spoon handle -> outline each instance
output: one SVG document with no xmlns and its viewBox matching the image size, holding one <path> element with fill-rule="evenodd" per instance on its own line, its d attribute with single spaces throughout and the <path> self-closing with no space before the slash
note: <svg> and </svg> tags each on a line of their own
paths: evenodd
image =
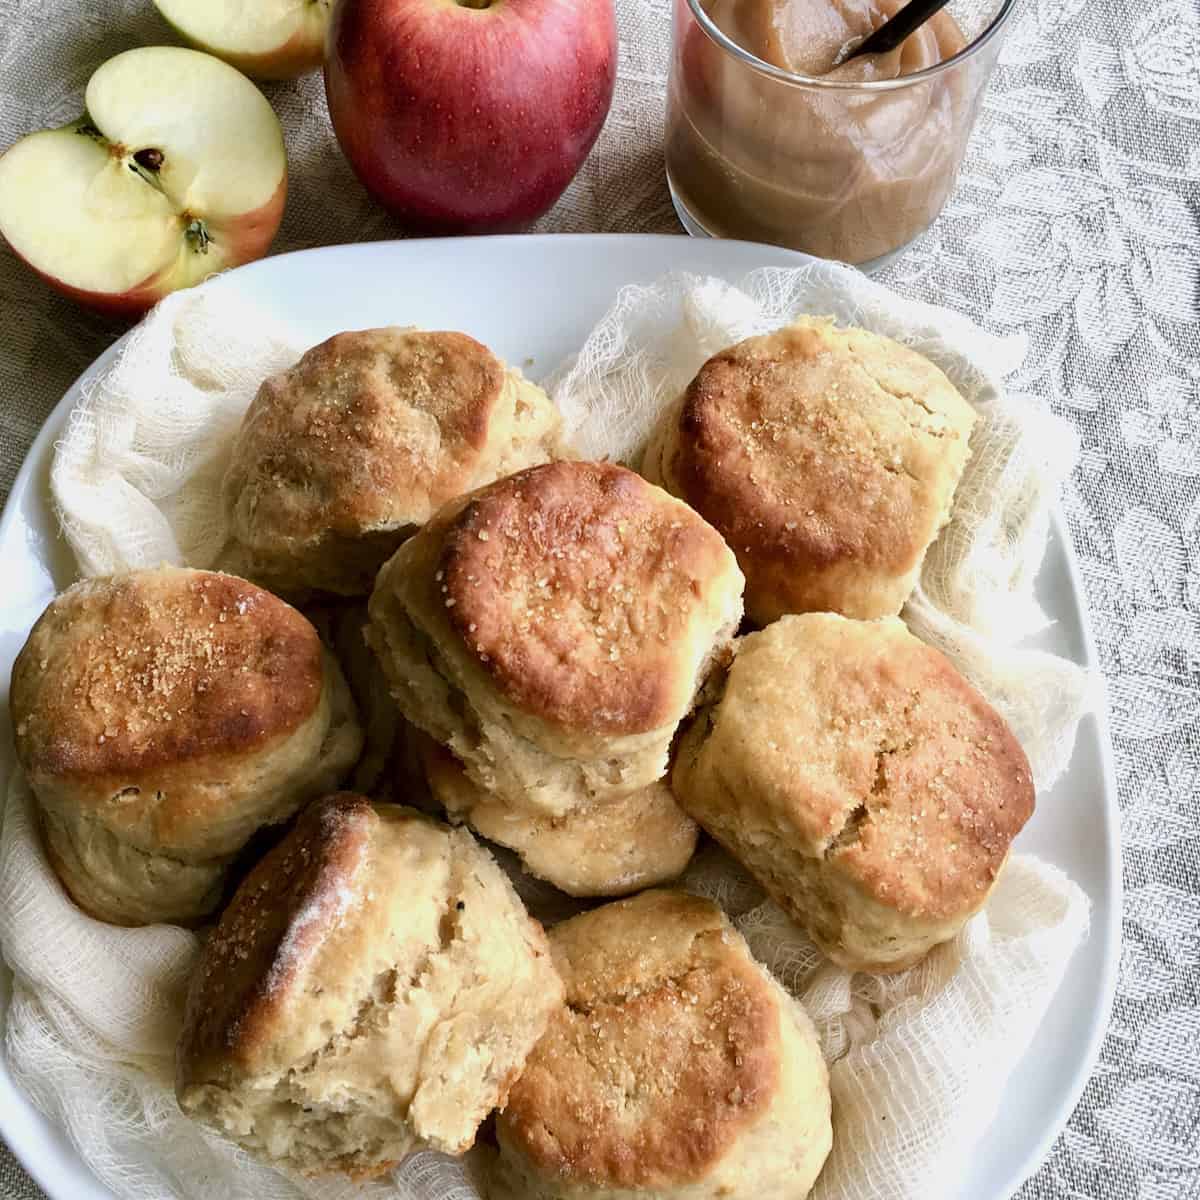
<svg viewBox="0 0 1200 1200">
<path fill-rule="evenodd" d="M 950 0 L 911 0 L 908 4 L 870 35 L 850 53 L 843 58 L 843 62 L 865 54 L 886 53 L 896 48 L 923 24 L 943 8 Z"/>
</svg>

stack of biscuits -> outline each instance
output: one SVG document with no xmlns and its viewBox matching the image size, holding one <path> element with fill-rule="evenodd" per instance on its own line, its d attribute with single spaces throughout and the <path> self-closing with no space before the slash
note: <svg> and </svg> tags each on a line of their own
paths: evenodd
<svg viewBox="0 0 1200 1200">
<path fill-rule="evenodd" d="M 178 1045 L 177 1100 L 186 1113 L 268 1163 L 307 1175 L 378 1176 L 421 1148 L 463 1155 L 498 1109 L 482 1188 L 495 1200 L 722 1196 L 735 1200 L 799 1200 L 814 1186 L 835 1137 L 827 1072 L 813 1025 L 714 904 L 673 887 L 706 836 L 729 851 L 832 961 L 849 971 L 893 972 L 913 966 L 981 909 L 1035 801 L 1028 763 L 1005 722 L 940 653 L 910 635 L 899 614 L 950 511 L 969 454 L 974 412 L 941 371 L 915 351 L 870 333 L 810 317 L 715 354 L 663 415 L 637 471 L 573 456 L 548 396 L 466 334 L 393 328 L 337 334 L 263 385 L 240 427 L 222 489 L 230 539 L 219 571 L 164 567 L 82 582 L 59 596 L 39 619 L 14 667 L 11 696 L 18 754 L 38 802 L 46 855 L 67 893 L 90 918 L 128 926 L 173 921 L 206 930 Z M 527 910 L 513 876 L 564 897 L 576 914 L 546 929 Z"/>
</svg>

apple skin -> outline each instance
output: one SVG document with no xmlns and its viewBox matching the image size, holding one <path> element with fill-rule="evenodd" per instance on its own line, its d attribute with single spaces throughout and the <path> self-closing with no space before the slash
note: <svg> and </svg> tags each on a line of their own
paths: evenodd
<svg viewBox="0 0 1200 1200">
<path fill-rule="evenodd" d="M 93 311 L 109 317 L 125 319 L 141 317 L 165 296 L 178 289 L 172 270 L 158 272 L 121 293 L 104 293 L 77 288 L 39 269 L 10 244 L 13 255 L 34 274 L 54 290 Z M 213 231 L 220 240 L 225 252 L 213 262 L 213 274 L 264 257 L 282 220 L 287 194 L 287 179 L 285 174 L 276 192 L 266 204 L 234 221 L 215 227 Z"/>
<path fill-rule="evenodd" d="M 268 50 L 260 53 L 234 51 L 215 44 L 190 32 L 162 6 L 158 5 L 159 14 L 176 35 L 192 47 L 221 59 L 253 79 L 263 81 L 285 81 L 297 78 L 320 68 L 323 64 L 326 30 L 323 23 L 308 21 L 283 42 Z"/>
<path fill-rule="evenodd" d="M 239 54 L 211 46 L 190 36 L 173 23 L 168 21 L 174 32 L 191 46 L 221 59 L 255 80 L 277 82 L 298 78 L 321 67 L 323 59 L 324 39 L 305 32 L 297 32 L 276 49 L 260 54 Z"/>
<path fill-rule="evenodd" d="M 595 142 L 611 105 L 616 73 L 617 42 L 613 0 L 495 0 L 486 7 L 471 7 L 455 0 L 337 0 L 327 42 L 324 80 L 333 126 L 344 154 L 369 193 L 412 228 L 431 233 L 471 233 L 524 227 L 551 208 L 573 178 Z"/>
<path fill-rule="evenodd" d="M 120 294 L 108 294 L 80 289 L 68 284 L 41 270 L 14 249 L 13 254 L 35 275 L 56 292 L 101 315 L 119 319 L 138 319 L 155 305 L 169 289 L 163 289 L 157 275 Z"/>
<path fill-rule="evenodd" d="M 276 50 L 262 55 L 242 55 L 224 54 L 225 60 L 252 78 L 264 81 L 284 81 L 294 79 L 319 69 L 323 63 L 324 38 L 314 38 L 304 33 L 297 33 Z"/>
</svg>

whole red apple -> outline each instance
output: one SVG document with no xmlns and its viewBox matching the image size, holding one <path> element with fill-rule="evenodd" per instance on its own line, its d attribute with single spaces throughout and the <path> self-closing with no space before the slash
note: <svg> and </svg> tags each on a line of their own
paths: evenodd
<svg viewBox="0 0 1200 1200">
<path fill-rule="evenodd" d="M 335 8 L 326 49 L 325 84 L 333 125 L 343 151 L 362 182 L 378 200 L 412 226 L 431 232 L 475 232 L 523 226 L 545 212 L 560 196 L 590 151 L 611 105 L 616 65 L 616 29 L 612 0 L 339 0 Z"/>
</svg>

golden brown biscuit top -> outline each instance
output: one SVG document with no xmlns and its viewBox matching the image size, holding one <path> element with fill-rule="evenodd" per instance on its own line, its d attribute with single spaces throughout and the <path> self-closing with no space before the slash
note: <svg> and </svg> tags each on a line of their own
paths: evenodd
<svg viewBox="0 0 1200 1200">
<path fill-rule="evenodd" d="M 13 668 L 12 703 L 18 754 L 32 776 L 83 776 L 134 773 L 181 761 L 248 750 L 296 729 L 318 708 L 323 684 L 322 650 L 315 630 L 301 614 L 274 596 L 241 579 L 213 572 L 160 568 L 78 583 L 58 597 L 39 618 Z"/>
<path fill-rule="evenodd" d="M 650 731 L 678 721 L 690 704 L 696 673 L 717 632 L 713 614 L 724 611 L 729 594 L 740 595 L 741 578 L 732 555 L 716 531 L 683 504 L 627 469 L 607 463 L 555 462 L 518 473 L 477 492 L 446 526 L 436 582 L 451 625 L 505 698 L 520 709 L 563 727 L 617 735 Z"/>
<path fill-rule="evenodd" d="M 707 901 L 676 891 L 649 891 L 566 921 L 550 932 L 555 961 L 566 987 L 566 1006 L 535 1049 L 500 1119 L 500 1135 L 520 1150 L 541 1174 L 583 1180 L 596 1187 L 655 1188 L 701 1179 L 770 1103 L 778 1083 L 781 1015 L 776 993 L 718 909 Z"/>
<path fill-rule="evenodd" d="M 270 549 L 278 537 L 306 543 L 331 533 L 353 537 L 372 530 L 425 521 L 443 502 L 467 489 L 488 439 L 489 423 L 506 378 L 503 364 L 483 345 L 463 333 L 384 328 L 338 334 L 307 351 L 295 366 L 265 380 L 244 419 L 226 486 L 230 502 L 246 508 L 236 522 L 239 536 Z"/>
<path fill-rule="evenodd" d="M 838 866 L 881 902 L 909 915 L 941 919 L 973 906 L 995 880 L 1014 838 L 1034 811 L 1034 787 L 1026 756 L 1004 720 L 940 652 L 914 638 L 897 618 L 862 623 L 823 613 L 787 617 L 742 641 L 714 718 L 722 745 L 754 746 L 754 760 L 727 782 L 768 810 L 764 819 L 793 828 L 800 850 Z"/>
<path fill-rule="evenodd" d="M 378 818 L 369 799 L 350 793 L 338 793 L 305 808 L 290 834 L 258 863 L 239 888 L 205 946 L 192 979 L 179 1057 L 191 1074 L 204 1079 L 226 1063 L 250 1072 L 272 1051 L 278 1029 L 305 1000 L 313 960 L 329 933 L 360 900 L 356 900 L 369 866 L 372 833 Z"/>
<path fill-rule="evenodd" d="M 882 569 L 906 570 L 931 537 L 930 523 L 956 481 L 963 457 L 946 455 L 947 440 L 967 442 L 975 413 L 940 370 L 916 351 L 860 329 L 841 330 L 826 320 L 807 318 L 771 334 L 748 339 L 709 358 L 686 391 L 679 419 L 679 447 L 665 468 L 685 498 L 719 530 L 737 551 L 821 568 L 847 558 Z"/>
</svg>

